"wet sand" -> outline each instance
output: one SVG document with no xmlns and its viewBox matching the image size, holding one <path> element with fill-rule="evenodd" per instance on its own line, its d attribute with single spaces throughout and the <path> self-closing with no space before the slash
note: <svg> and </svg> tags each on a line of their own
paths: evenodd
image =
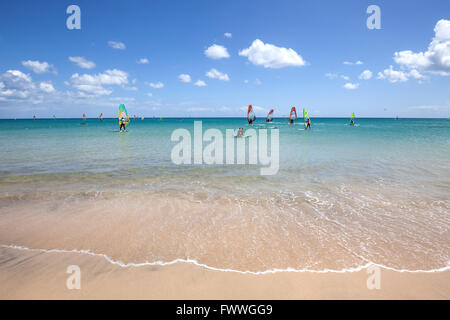
<svg viewBox="0 0 450 320">
<path fill-rule="evenodd" d="M 369 290 L 367 286 L 367 280 L 370 276 L 365 268 L 355 272 L 333 273 L 288 272 L 259 275 L 245 274 L 208 270 L 202 267 L 187 263 L 177 263 L 166 266 L 123 267 L 110 263 L 103 257 L 76 253 L 42 252 L 23 250 L 14 248 L 0 247 L 0 299 L 450 299 L 450 271 L 423 273 L 399 272 L 381 269 L 381 288 Z M 78 265 L 81 271 L 81 288 L 69 290 L 65 285 L 69 275 L 66 271 L 69 265 Z"/>
</svg>

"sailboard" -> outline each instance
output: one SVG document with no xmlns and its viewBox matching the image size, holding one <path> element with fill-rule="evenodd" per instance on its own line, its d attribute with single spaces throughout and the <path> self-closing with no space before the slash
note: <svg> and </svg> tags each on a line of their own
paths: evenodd
<svg viewBox="0 0 450 320">
<path fill-rule="evenodd" d="M 294 123 L 295 120 L 297 120 L 297 113 L 295 107 L 292 107 L 289 115 L 289 123 Z"/>
<path fill-rule="evenodd" d="M 268 114 L 266 118 L 266 122 L 270 122 L 274 119 L 273 118 L 274 109 L 271 109 Z"/>
<path fill-rule="evenodd" d="M 309 119 L 310 119 L 308 114 L 306 110 L 307 109 L 303 109 L 303 117 L 305 129 L 307 128 L 307 123 Z"/>
<path fill-rule="evenodd" d="M 255 113 L 253 109 L 252 105 L 249 105 L 247 115 L 248 123 L 251 124 L 255 121 L 256 117 Z"/>
<path fill-rule="evenodd" d="M 118 113 L 118 117 L 119 125 L 121 122 L 121 118 L 125 118 L 125 123 L 123 124 L 127 125 L 130 121 L 130 119 L 128 115 L 127 111 L 124 104 L 121 104 L 119 107 Z"/>
</svg>

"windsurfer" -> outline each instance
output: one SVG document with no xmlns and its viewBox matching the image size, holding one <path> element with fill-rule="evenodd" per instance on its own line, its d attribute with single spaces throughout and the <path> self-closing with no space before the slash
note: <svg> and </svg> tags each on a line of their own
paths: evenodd
<svg viewBox="0 0 450 320">
<path fill-rule="evenodd" d="M 126 126 L 125 124 L 126 120 L 123 116 L 120 121 L 120 131 L 123 132 L 121 131 L 126 131 Z"/>
</svg>

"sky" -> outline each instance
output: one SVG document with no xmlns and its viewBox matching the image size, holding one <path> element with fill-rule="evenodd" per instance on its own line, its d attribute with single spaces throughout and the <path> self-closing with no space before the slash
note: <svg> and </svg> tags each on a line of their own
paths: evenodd
<svg viewBox="0 0 450 320">
<path fill-rule="evenodd" d="M 0 1 L 0 118 L 63 117 L 96 117 L 101 113 L 106 117 L 115 117 L 119 104 L 124 103 L 130 114 L 148 117 L 245 117 L 248 104 L 253 104 L 257 117 L 264 117 L 271 108 L 275 108 L 275 116 L 286 116 L 293 105 L 299 110 L 306 108 L 311 117 L 349 117 L 353 111 L 359 117 L 450 117 L 450 1 L 380 1 L 348 0 L 344 1 L 256 0 L 202 0 L 102 1 L 58 0 L 42 1 Z M 80 7 L 80 29 L 68 29 L 67 20 L 72 14 L 65 11 L 71 4 Z M 371 4 L 380 8 L 380 29 L 369 29 L 366 22 L 373 12 L 366 13 Z"/>
</svg>

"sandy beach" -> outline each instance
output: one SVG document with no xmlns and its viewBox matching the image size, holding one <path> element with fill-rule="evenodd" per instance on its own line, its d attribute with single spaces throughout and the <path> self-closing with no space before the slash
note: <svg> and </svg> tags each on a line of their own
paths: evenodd
<svg viewBox="0 0 450 320">
<path fill-rule="evenodd" d="M 102 257 L 76 253 L 48 253 L 1 247 L 0 252 L 0 299 L 450 299 L 450 271 L 426 273 L 418 273 L 398 272 L 381 269 L 381 288 L 369 290 L 366 283 L 369 276 L 366 269 L 355 272 L 335 273 L 285 272 L 260 275 L 243 274 L 210 270 L 187 263 L 178 263 L 167 266 L 122 267 L 110 263 Z M 67 289 L 66 282 L 69 276 L 66 272 L 68 265 L 79 265 L 81 273 L 81 289 Z"/>
</svg>

